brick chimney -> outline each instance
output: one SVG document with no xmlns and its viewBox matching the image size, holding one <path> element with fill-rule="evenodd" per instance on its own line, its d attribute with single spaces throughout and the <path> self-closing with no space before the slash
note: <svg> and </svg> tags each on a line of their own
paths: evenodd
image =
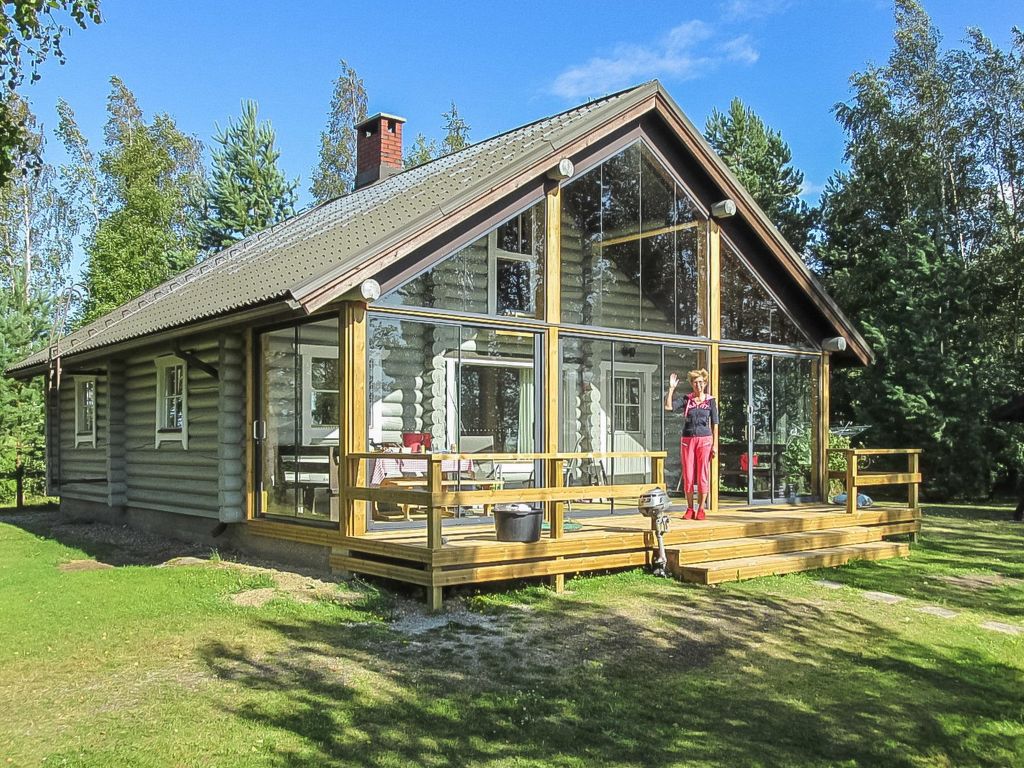
<svg viewBox="0 0 1024 768">
<path fill-rule="evenodd" d="M 394 115 L 379 113 L 356 125 L 357 137 L 357 167 L 354 187 L 358 189 L 387 178 L 402 170 L 403 165 L 402 150 L 402 126 L 406 119 Z"/>
</svg>

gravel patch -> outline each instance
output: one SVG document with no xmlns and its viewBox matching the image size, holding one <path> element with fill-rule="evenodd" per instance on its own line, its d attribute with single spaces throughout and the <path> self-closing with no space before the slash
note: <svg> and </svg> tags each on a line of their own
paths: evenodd
<svg viewBox="0 0 1024 768">
<path fill-rule="evenodd" d="M 272 600 L 277 594 L 276 588 L 262 588 L 260 589 L 247 590 L 236 594 L 231 597 L 231 602 L 236 605 L 244 607 L 262 607 Z"/>
<path fill-rule="evenodd" d="M 845 585 L 842 583 L 828 580 L 822 579 L 814 582 L 818 585 L 826 588 L 835 590 L 843 588 Z"/>
<path fill-rule="evenodd" d="M 112 569 L 115 567 L 110 564 L 88 559 L 74 560 L 57 565 L 60 572 L 72 572 L 91 571 Z"/>
</svg>

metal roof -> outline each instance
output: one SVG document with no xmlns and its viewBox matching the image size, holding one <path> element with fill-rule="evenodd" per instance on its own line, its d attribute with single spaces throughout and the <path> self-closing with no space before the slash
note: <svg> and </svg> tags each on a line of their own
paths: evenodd
<svg viewBox="0 0 1024 768">
<path fill-rule="evenodd" d="M 343 280 L 412 233 L 446 218 L 450 213 L 510 181 L 566 145 L 658 95 L 696 141 L 704 141 L 656 80 L 588 103 L 497 136 L 300 213 L 264 231 L 245 238 L 58 341 L 61 356 L 77 354 L 275 301 L 295 301 L 310 308 L 314 296 L 327 286 L 337 295 L 349 287 Z M 705 142 L 711 163 L 730 180 L 761 222 L 769 221 Z M 8 368 L 8 373 L 29 372 L 47 363 L 51 351 L 45 349 Z M 802 262 L 783 241 L 786 261 L 793 260 L 813 280 Z M 835 307 L 841 325 L 859 339 L 859 334 Z M 834 304 L 815 283 L 811 290 Z"/>
</svg>

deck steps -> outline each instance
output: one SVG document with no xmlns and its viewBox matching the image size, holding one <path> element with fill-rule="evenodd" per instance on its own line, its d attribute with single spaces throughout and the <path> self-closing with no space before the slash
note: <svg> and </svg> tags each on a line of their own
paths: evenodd
<svg viewBox="0 0 1024 768">
<path fill-rule="evenodd" d="M 920 525 L 915 521 L 894 524 L 873 526 L 851 526 L 820 530 L 805 531 L 729 539 L 714 540 L 666 547 L 670 568 L 702 562 L 768 555 L 879 541 L 886 536 L 916 532 Z"/>
<path fill-rule="evenodd" d="M 909 545 L 905 543 L 882 541 L 865 542 L 774 554 L 745 557 L 738 557 L 679 565 L 672 571 L 685 581 L 706 584 L 713 584 L 772 575 L 778 575 L 840 565 L 856 560 L 876 560 L 909 556 Z"/>
</svg>

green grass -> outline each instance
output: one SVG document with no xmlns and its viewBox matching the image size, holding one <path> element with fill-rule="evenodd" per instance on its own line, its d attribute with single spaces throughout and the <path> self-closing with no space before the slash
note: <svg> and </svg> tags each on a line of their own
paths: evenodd
<svg viewBox="0 0 1024 768">
<path fill-rule="evenodd" d="M 925 530 L 910 560 L 856 564 L 840 569 L 705 588 L 656 579 L 638 571 L 571 580 L 564 596 L 536 587 L 476 594 L 433 625 L 415 605 L 363 585 L 338 590 L 352 600 L 300 603 L 284 596 L 258 608 L 241 608 L 229 600 L 234 592 L 268 586 L 268 576 L 216 563 L 176 568 L 130 566 L 62 573 L 59 563 L 89 556 L 74 543 L 32 533 L 19 516 L 0 528 L 0 766 L 394 766 L 427 765 L 528 766 L 1007 766 L 1024 764 L 1024 638 L 980 628 L 988 620 L 1024 626 L 1024 528 L 1009 522 L 1008 508 L 928 507 Z M 861 593 L 870 588 L 908 597 L 896 605 L 870 602 Z M 916 609 L 927 604 L 956 610 L 953 620 L 922 614 Z M 816 583 L 823 577 L 846 585 L 833 590 Z M 402 628 L 424 621 L 416 634 Z"/>
</svg>

